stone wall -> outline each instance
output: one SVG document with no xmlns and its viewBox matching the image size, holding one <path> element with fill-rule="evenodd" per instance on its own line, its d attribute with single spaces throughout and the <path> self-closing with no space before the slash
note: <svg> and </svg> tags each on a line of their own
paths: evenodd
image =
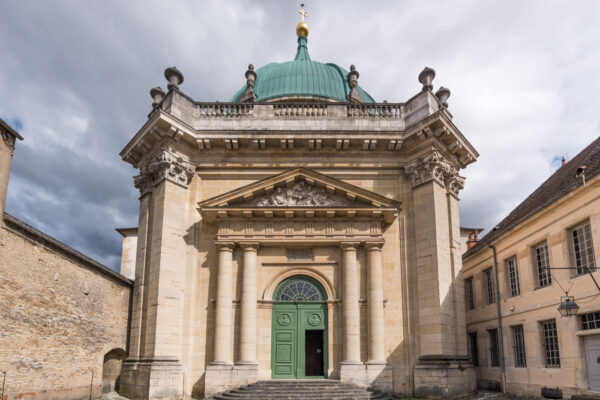
<svg viewBox="0 0 600 400">
<path fill-rule="evenodd" d="M 88 399 L 91 391 L 94 396 L 100 395 L 103 379 L 103 365 L 106 354 L 114 350 L 106 359 L 108 375 L 115 373 L 115 354 L 124 355 L 127 348 L 127 333 L 130 297 L 132 282 L 125 278 L 5 213 L 0 232 L 0 371 L 6 371 L 5 399 Z"/>
</svg>

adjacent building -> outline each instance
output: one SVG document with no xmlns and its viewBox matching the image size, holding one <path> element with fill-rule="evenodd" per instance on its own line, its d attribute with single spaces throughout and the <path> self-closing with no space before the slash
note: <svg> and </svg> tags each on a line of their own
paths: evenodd
<svg viewBox="0 0 600 400">
<path fill-rule="evenodd" d="M 542 388 L 559 388 L 565 396 L 600 391 L 600 291 L 587 271 L 599 282 L 600 244 L 600 137 L 571 160 L 562 166 L 463 256 L 463 270 L 467 316 L 467 329 L 470 353 L 477 368 L 478 386 L 501 389 L 504 379 L 507 392 L 540 395 Z M 558 308 L 567 292 L 580 307 L 575 317 L 561 317 Z M 505 363 L 505 377 L 501 372 Z M 491 247 L 495 248 L 496 260 Z M 501 326 L 497 323 L 500 314 Z"/>
<path fill-rule="evenodd" d="M 127 352 L 129 314 L 133 282 L 117 273 L 11 215 L 4 212 L 9 177 L 16 141 L 23 137 L 0 118 L 0 253 L 0 365 L 3 400 L 24 399 L 50 400 L 91 398 L 117 389 L 122 362 Z"/>
</svg>

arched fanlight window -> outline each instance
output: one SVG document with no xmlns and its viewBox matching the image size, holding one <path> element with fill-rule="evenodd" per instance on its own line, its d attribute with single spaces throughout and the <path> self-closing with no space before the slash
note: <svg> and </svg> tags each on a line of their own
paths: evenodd
<svg viewBox="0 0 600 400">
<path fill-rule="evenodd" d="M 274 299 L 275 301 L 298 302 L 306 302 L 325 301 L 327 298 L 325 291 L 319 282 L 314 279 L 307 276 L 297 275 L 299 276 L 293 276 L 281 282 L 275 292 Z"/>
</svg>

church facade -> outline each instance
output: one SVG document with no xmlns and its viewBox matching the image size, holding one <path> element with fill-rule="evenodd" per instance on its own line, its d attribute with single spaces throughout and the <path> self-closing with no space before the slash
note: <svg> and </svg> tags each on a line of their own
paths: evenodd
<svg viewBox="0 0 600 400">
<path fill-rule="evenodd" d="M 297 26 L 298 48 L 294 61 L 247 68 L 245 85 L 227 102 L 197 102 L 179 90 L 184 77 L 175 67 L 165 70 L 169 90 L 152 89 L 153 109 L 147 121 L 121 152 L 122 159 L 141 171 L 133 180 L 141 195 L 135 256 L 135 279 L 131 315 L 128 358 L 123 362 L 120 393 L 136 399 L 169 399 L 208 396 L 260 380 L 281 379 L 335 379 L 399 394 L 451 397 L 475 391 L 475 372 L 467 351 L 458 203 L 464 180 L 458 172 L 479 156 L 455 125 L 447 108 L 449 89 L 432 90 L 435 71 L 426 67 L 418 77 L 423 89 L 404 103 L 377 103 L 358 83 L 359 73 L 353 65 L 349 72 L 336 65 L 311 61 L 307 46 L 308 27 L 303 21 Z"/>
</svg>

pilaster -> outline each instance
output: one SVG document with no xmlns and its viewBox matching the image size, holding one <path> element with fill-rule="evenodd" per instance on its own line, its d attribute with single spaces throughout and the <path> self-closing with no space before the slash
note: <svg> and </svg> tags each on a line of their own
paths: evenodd
<svg viewBox="0 0 600 400">
<path fill-rule="evenodd" d="M 172 399 L 180 398 L 183 394 L 183 368 L 180 362 L 180 333 L 182 329 L 183 307 L 183 275 L 180 267 L 185 264 L 186 245 L 184 240 L 186 216 L 186 191 L 194 170 L 193 166 L 163 149 L 156 158 L 141 169 L 140 175 L 134 178 L 135 186 L 141 191 L 139 225 L 134 292 L 130 338 L 130 356 L 123 366 L 123 377 L 120 392 L 133 398 Z"/>
<path fill-rule="evenodd" d="M 414 390 L 416 395 L 449 397 L 472 392 L 476 389 L 475 372 L 466 355 L 464 303 L 462 293 L 462 287 L 458 217 L 458 193 L 464 184 L 464 178 L 458 176 L 456 167 L 435 150 L 425 156 L 408 163 L 405 169 L 412 181 L 415 222 L 415 236 L 418 304 L 419 358 L 414 374 Z"/>
<path fill-rule="evenodd" d="M 368 327 L 368 364 L 386 364 L 384 348 L 384 320 L 383 297 L 383 276 L 382 243 L 366 242 L 367 260 L 367 285 Z"/>
</svg>

